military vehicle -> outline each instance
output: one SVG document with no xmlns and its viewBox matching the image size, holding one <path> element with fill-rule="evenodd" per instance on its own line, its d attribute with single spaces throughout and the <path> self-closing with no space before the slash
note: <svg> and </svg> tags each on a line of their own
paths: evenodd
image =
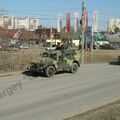
<svg viewBox="0 0 120 120">
<path fill-rule="evenodd" d="M 30 67 L 30 71 L 33 73 L 37 72 L 44 73 L 46 73 L 44 74 L 48 77 L 52 77 L 56 72 L 61 71 L 68 70 L 72 73 L 76 73 L 78 71 L 78 67 L 80 67 L 80 60 L 81 56 L 80 51 L 76 51 L 75 49 L 68 49 L 64 50 L 56 50 L 52 51 L 52 50 L 47 51 L 47 50 L 43 52 L 43 53 L 40 58 L 32 62 Z"/>
</svg>

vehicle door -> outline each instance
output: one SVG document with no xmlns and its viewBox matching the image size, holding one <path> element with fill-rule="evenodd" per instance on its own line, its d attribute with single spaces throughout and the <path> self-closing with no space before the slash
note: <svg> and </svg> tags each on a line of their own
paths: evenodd
<svg viewBox="0 0 120 120">
<path fill-rule="evenodd" d="M 71 52 L 67 51 L 65 54 L 66 67 L 66 68 L 70 68 L 73 62 L 74 58 L 74 54 Z"/>
<path fill-rule="evenodd" d="M 58 57 L 58 62 L 57 66 L 58 70 L 63 70 L 67 64 L 66 60 L 65 59 L 64 54 L 63 54 L 59 56 Z"/>
</svg>

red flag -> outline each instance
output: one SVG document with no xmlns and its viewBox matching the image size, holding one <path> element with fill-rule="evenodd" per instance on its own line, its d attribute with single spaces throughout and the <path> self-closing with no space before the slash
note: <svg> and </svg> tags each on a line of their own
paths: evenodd
<svg viewBox="0 0 120 120">
<path fill-rule="evenodd" d="M 84 17 L 83 15 L 84 19 L 84 31 L 86 31 L 88 24 L 88 12 L 84 12 Z"/>
<path fill-rule="evenodd" d="M 70 28 L 70 13 L 66 13 L 66 25 L 65 32 L 69 32 Z"/>
</svg>

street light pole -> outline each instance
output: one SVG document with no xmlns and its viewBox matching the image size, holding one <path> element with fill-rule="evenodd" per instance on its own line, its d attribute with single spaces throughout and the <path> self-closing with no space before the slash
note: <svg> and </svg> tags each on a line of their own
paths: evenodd
<svg viewBox="0 0 120 120">
<path fill-rule="evenodd" d="M 84 4 L 84 0 L 82 2 L 82 54 L 81 63 L 84 64 L 84 55 L 85 57 L 84 52 L 84 46 L 85 42 L 84 33 L 84 11 L 85 9 Z"/>
</svg>

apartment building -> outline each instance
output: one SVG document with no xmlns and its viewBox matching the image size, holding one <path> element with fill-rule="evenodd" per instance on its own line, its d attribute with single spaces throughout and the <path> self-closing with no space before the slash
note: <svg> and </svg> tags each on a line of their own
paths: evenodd
<svg viewBox="0 0 120 120">
<path fill-rule="evenodd" d="M 13 16 L 5 15 L 1 15 L 0 18 L 0 26 L 1 26 L 7 29 L 22 29 L 23 28 L 30 31 L 33 31 L 38 28 L 38 23 L 39 25 L 38 19 L 34 17 L 22 17 L 16 18 Z"/>
<path fill-rule="evenodd" d="M 108 21 L 108 25 L 107 26 L 108 32 L 114 32 L 115 28 L 119 28 L 120 30 L 120 19 L 109 19 Z"/>
</svg>

